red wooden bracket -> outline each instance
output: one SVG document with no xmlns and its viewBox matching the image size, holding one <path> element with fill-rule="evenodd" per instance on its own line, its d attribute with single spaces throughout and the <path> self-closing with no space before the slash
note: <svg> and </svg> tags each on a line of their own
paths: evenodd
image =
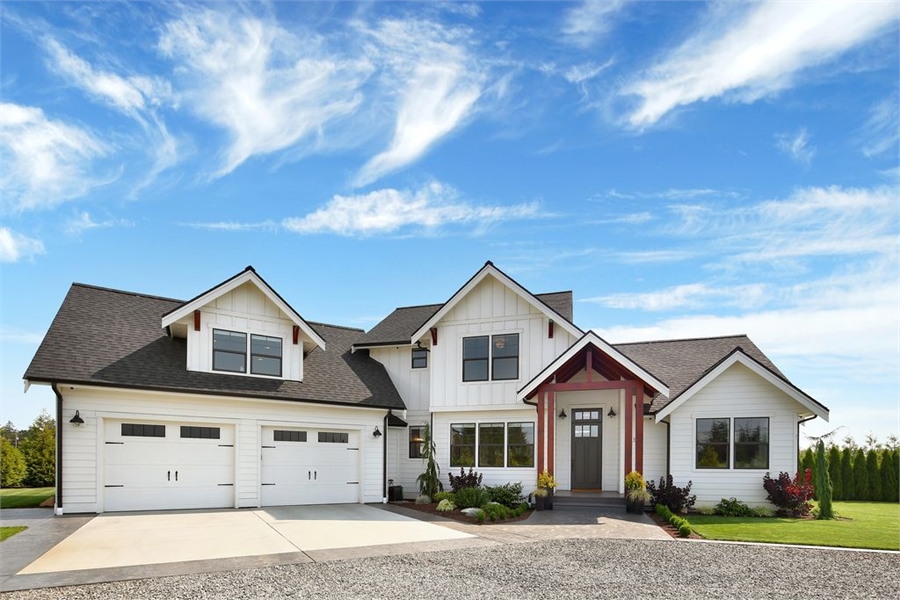
<svg viewBox="0 0 900 600">
<path fill-rule="evenodd" d="M 550 319 L 548 326 L 548 338 L 551 339 L 554 337 L 554 322 Z"/>
<path fill-rule="evenodd" d="M 195 310 L 193 314 L 194 324 L 194 331 L 201 331 L 201 310 Z"/>
<path fill-rule="evenodd" d="M 298 325 L 294 325 L 293 328 L 293 345 L 297 345 L 299 340 L 300 327 Z"/>
<path fill-rule="evenodd" d="M 430 330 L 432 341 L 432 346 L 436 346 L 438 343 L 438 329 L 436 328 L 431 328 Z"/>
</svg>

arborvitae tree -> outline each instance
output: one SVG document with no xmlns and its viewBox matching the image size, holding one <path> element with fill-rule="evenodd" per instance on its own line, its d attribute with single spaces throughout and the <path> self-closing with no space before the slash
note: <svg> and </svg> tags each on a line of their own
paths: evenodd
<svg viewBox="0 0 900 600">
<path fill-rule="evenodd" d="M 815 456 L 813 448 L 806 448 L 802 454 L 802 459 L 799 471 L 802 475 L 808 468 L 812 474 L 812 481 L 814 482 L 816 477 Z"/>
<path fill-rule="evenodd" d="M 853 463 L 855 498 L 855 500 L 866 501 L 870 500 L 870 494 L 868 482 L 868 471 L 866 459 L 866 454 L 864 448 L 859 448 L 855 454 Z"/>
<path fill-rule="evenodd" d="M 818 519 L 834 519 L 832 503 L 832 496 L 833 492 L 832 483 L 829 471 L 824 442 L 819 440 L 816 447 L 816 456 L 815 485 L 817 493 L 818 503 Z"/>
<path fill-rule="evenodd" d="M 871 447 L 868 451 L 866 460 L 868 477 L 869 491 L 869 499 L 872 501 L 882 501 L 882 489 L 881 474 L 879 468 L 878 452 L 875 447 Z"/>
<path fill-rule="evenodd" d="M 884 501 L 891 502 L 897 502 L 900 495 L 898 476 L 898 467 L 894 461 L 894 452 L 887 450 L 882 453 L 880 472 L 881 470 L 882 496 Z"/>
<path fill-rule="evenodd" d="M 828 468 L 833 488 L 833 500 L 844 500 L 841 469 L 841 454 L 840 450 L 836 445 L 832 445 L 828 452 Z"/>
<path fill-rule="evenodd" d="M 853 459 L 853 449 L 849 446 L 845 446 L 841 453 L 841 472 L 843 500 L 856 500 L 855 481 L 852 465 Z"/>
<path fill-rule="evenodd" d="M 7 488 L 20 486 L 25 478 L 26 472 L 26 467 L 24 459 L 20 451 L 5 437 L 0 437 L 0 487 Z"/>
</svg>

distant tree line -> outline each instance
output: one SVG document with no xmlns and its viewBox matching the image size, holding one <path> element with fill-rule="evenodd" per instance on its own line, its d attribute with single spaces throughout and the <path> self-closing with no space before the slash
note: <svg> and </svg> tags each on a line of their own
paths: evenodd
<svg viewBox="0 0 900 600">
<path fill-rule="evenodd" d="M 842 446 L 832 443 L 827 443 L 827 468 L 832 484 L 834 500 L 848 500 L 894 502 L 900 501 L 900 445 L 896 436 L 890 436 L 886 444 L 881 444 L 872 436 L 867 436 L 865 447 L 856 444 L 852 437 L 844 438 Z M 800 453 L 799 462 L 801 472 L 809 468 L 815 478 L 817 468 L 814 448 L 808 448 Z"/>
<path fill-rule="evenodd" d="M 44 410 L 27 430 L 17 430 L 14 424 L 10 421 L 0 429 L 0 487 L 43 487 L 55 485 L 56 439 L 55 420 Z"/>
</svg>

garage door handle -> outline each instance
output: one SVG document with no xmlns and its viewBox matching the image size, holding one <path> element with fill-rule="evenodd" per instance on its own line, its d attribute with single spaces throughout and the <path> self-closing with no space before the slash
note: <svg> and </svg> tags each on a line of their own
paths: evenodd
<svg viewBox="0 0 900 600">
<path fill-rule="evenodd" d="M 176 469 L 175 474 L 175 480 L 177 483 L 178 479 L 178 472 Z"/>
<path fill-rule="evenodd" d="M 317 471 L 314 471 L 314 480 L 317 479 Z"/>
<path fill-rule="evenodd" d="M 311 478 L 311 471 L 308 471 L 308 480 L 311 480 L 312 476 Z"/>
<path fill-rule="evenodd" d="M 171 471 L 167 471 L 167 481 L 171 481 Z"/>
</svg>

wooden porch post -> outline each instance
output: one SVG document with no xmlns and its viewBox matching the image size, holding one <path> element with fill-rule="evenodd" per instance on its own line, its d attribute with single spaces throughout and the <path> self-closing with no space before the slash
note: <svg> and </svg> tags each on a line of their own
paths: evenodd
<svg viewBox="0 0 900 600">
<path fill-rule="evenodd" d="M 636 432 L 635 463 L 635 469 L 643 475 L 643 432 L 644 428 L 643 409 L 644 400 L 643 391 L 643 385 L 639 382 L 636 392 L 635 406 Z"/>
<path fill-rule="evenodd" d="M 555 434 L 556 422 L 555 399 L 555 395 L 553 391 L 548 391 L 548 441 L 547 460 L 548 464 L 547 469 L 552 476 L 554 473 L 554 456 Z"/>
<path fill-rule="evenodd" d="M 632 385 L 629 383 L 625 388 L 625 404 L 624 408 L 625 416 L 625 433 L 624 437 L 625 449 L 624 471 L 626 476 L 633 468 L 632 457 L 633 427 L 634 401 Z"/>
<path fill-rule="evenodd" d="M 545 415 L 544 402 L 545 394 L 542 388 L 539 388 L 537 399 L 538 397 L 537 405 L 538 411 L 537 443 L 538 447 L 537 458 L 538 473 L 542 472 L 545 467 L 544 458 L 544 448 L 545 436 L 544 419 Z"/>
</svg>

